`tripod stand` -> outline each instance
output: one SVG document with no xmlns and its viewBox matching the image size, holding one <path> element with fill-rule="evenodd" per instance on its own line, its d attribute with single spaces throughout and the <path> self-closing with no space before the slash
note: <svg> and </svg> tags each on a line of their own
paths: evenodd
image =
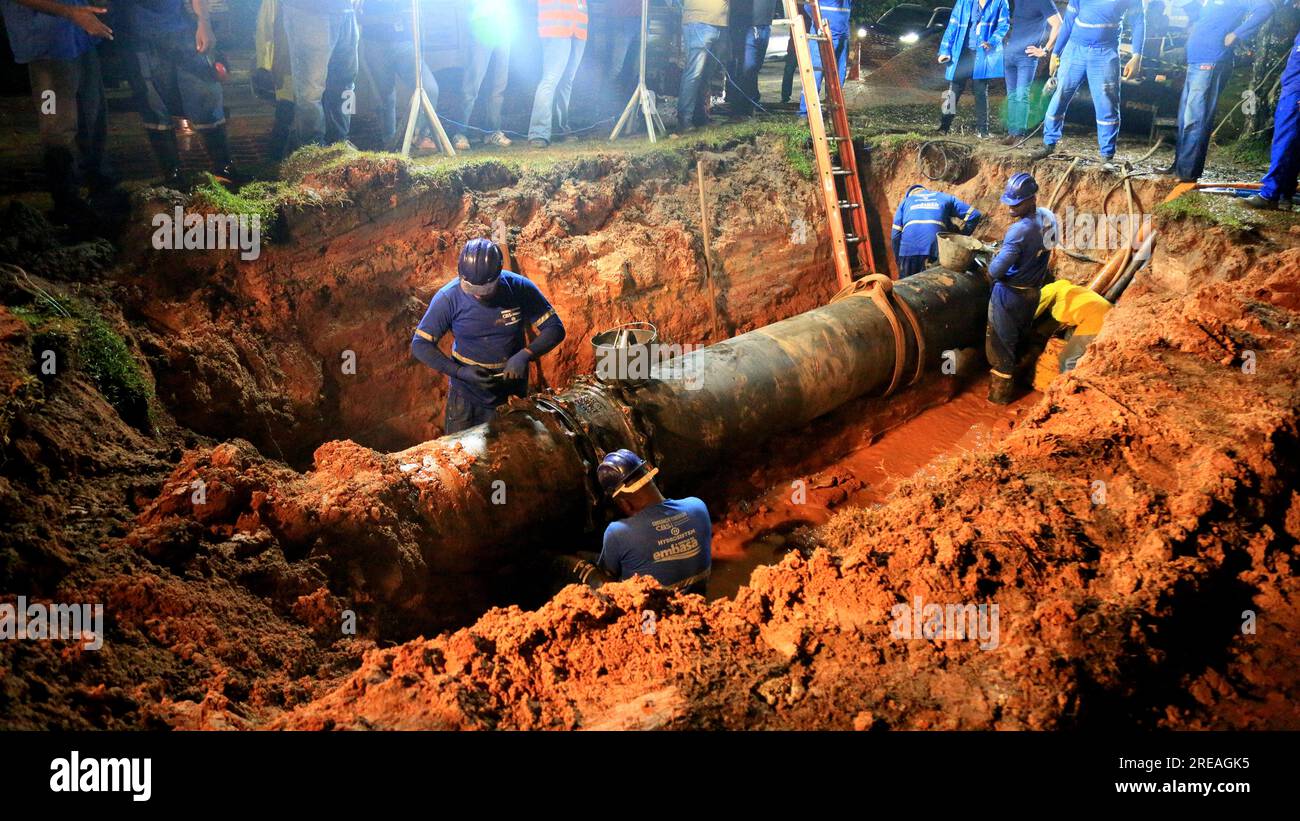
<svg viewBox="0 0 1300 821">
<path fill-rule="evenodd" d="M 412 27 L 414 42 L 414 58 L 415 78 L 401 151 L 402 157 L 409 157 L 416 126 L 422 109 L 431 122 L 441 151 L 449 156 L 455 156 L 456 153 L 436 113 L 423 84 L 423 71 L 422 44 L 419 0 L 412 0 Z"/>
<path fill-rule="evenodd" d="M 639 105 L 644 116 L 649 140 L 652 144 L 657 141 L 657 131 L 666 134 L 667 130 L 657 111 L 654 93 L 646 87 L 646 63 L 648 32 L 648 12 L 649 0 L 642 0 L 639 60 L 639 77 L 637 87 L 610 135 L 610 141 L 616 140 L 630 123 L 633 111 Z"/>
</svg>

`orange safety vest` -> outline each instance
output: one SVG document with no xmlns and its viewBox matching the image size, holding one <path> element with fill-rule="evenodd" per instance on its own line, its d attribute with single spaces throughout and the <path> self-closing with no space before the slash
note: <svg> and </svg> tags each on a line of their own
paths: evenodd
<svg viewBox="0 0 1300 821">
<path fill-rule="evenodd" d="M 586 0 L 538 0 L 538 33 L 541 38 L 567 38 L 572 37 L 581 40 L 587 40 L 588 13 Z"/>
</svg>

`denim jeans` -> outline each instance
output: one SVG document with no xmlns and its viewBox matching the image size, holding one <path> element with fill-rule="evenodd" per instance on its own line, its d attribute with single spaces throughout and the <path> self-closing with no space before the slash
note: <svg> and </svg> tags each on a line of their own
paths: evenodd
<svg viewBox="0 0 1300 821">
<path fill-rule="evenodd" d="M 340 141 L 348 138 L 354 100 L 344 99 L 353 91 L 358 69 L 359 31 L 354 12 L 320 13 L 305 10 L 294 5 L 282 4 L 282 15 L 289 51 L 296 110 L 295 125 L 299 145 Z"/>
<path fill-rule="evenodd" d="M 1062 137 L 1066 111 L 1077 90 L 1086 79 L 1094 103 L 1099 151 L 1102 156 L 1108 158 L 1114 155 L 1120 127 L 1120 70 L 1118 49 L 1109 45 L 1089 46 L 1069 42 L 1065 47 L 1058 72 L 1058 87 L 1047 109 L 1043 137 L 1045 145 L 1055 145 Z"/>
<path fill-rule="evenodd" d="M 724 32 L 724 28 L 704 23 L 689 23 L 683 25 L 683 38 L 686 54 L 677 103 L 679 127 L 706 124 L 707 115 L 703 105 L 703 97 L 707 92 L 715 59 L 711 56 Z"/>
<path fill-rule="evenodd" d="M 1300 172 L 1300 88 L 1289 88 L 1284 85 L 1276 107 L 1270 167 L 1263 179 L 1259 195 L 1268 200 L 1288 200 L 1295 196 L 1297 189 L 1297 176 Z"/>
<path fill-rule="evenodd" d="M 127 58 L 127 72 L 137 108 L 146 129 L 172 131 L 173 127 L 172 116 L 187 118 L 196 130 L 210 129 L 225 123 L 222 87 L 212 67 L 204 56 L 195 51 L 193 31 L 180 30 L 175 37 L 137 38 Z"/>
<path fill-rule="evenodd" d="M 639 72 L 641 18 L 637 16 L 618 19 L 612 25 L 613 44 L 611 48 L 608 79 L 620 89 L 633 84 Z"/>
<path fill-rule="evenodd" d="M 551 141 L 554 130 L 563 133 L 569 130 L 568 113 L 574 78 L 585 49 L 586 41 L 575 37 L 562 38 L 549 37 L 541 38 L 542 52 L 542 75 L 535 92 L 528 138 Z"/>
<path fill-rule="evenodd" d="M 92 48 L 74 60 L 35 60 L 27 64 L 33 98 L 39 113 L 39 130 L 48 189 L 57 207 L 79 197 L 78 170 L 91 183 L 108 176 L 105 153 L 107 114 L 98 50 Z M 53 91 L 55 104 L 50 113 L 44 113 L 42 93 Z"/>
<path fill-rule="evenodd" d="M 833 18 L 835 22 L 827 21 L 827 27 L 830 31 L 837 60 L 838 76 L 842 86 L 847 72 L 847 58 L 849 47 L 849 27 L 847 17 L 841 24 L 837 18 Z M 810 41 L 810 46 L 812 62 L 819 92 L 822 86 L 822 72 L 820 56 L 820 44 L 816 41 Z M 806 101 L 801 97 L 800 114 L 807 114 Z"/>
<path fill-rule="evenodd" d="M 1188 67 L 1179 107 L 1178 122 L 1178 138 L 1176 147 L 1175 172 L 1181 180 L 1197 180 L 1203 171 L 1219 95 L 1227 81 L 1232 69 L 1232 58 L 1229 53 L 1224 60 L 1208 66 L 1192 65 Z"/>
<path fill-rule="evenodd" d="M 747 28 L 743 43 L 743 51 L 738 88 L 729 89 L 729 99 L 735 100 L 731 107 L 734 112 L 740 114 L 751 114 L 759 100 L 758 77 L 764 63 L 771 32 L 771 26 L 757 26 Z"/>
<path fill-rule="evenodd" d="M 400 146 L 397 134 L 403 133 L 410 108 L 410 99 L 414 90 L 412 79 L 414 72 L 414 43 L 410 40 L 391 40 L 369 39 L 363 41 L 363 54 L 378 97 L 378 118 L 382 150 L 397 150 Z M 423 84 L 430 101 L 436 109 L 439 97 L 439 86 L 428 66 L 422 61 Z M 423 112 L 419 123 L 427 123 Z"/>
<path fill-rule="evenodd" d="M 1004 75 L 1007 92 L 1007 127 L 1009 135 L 1021 137 L 1029 132 L 1030 96 L 1033 81 L 1038 67 L 1039 59 L 1018 51 L 1007 50 L 1004 57 Z"/>
<path fill-rule="evenodd" d="M 979 134 L 985 135 L 989 134 L 988 99 L 989 79 L 973 79 L 975 68 L 975 54 L 971 49 L 962 48 L 953 79 L 949 82 L 949 92 L 953 114 L 968 82 L 972 85 L 975 102 L 976 129 Z"/>
<path fill-rule="evenodd" d="M 464 70 L 461 94 L 460 124 L 454 126 L 454 136 L 463 136 L 469 131 L 475 107 L 481 96 L 483 108 L 481 127 L 486 135 L 501 130 L 501 117 L 505 93 L 509 77 L 510 41 L 504 39 L 497 43 L 486 43 L 479 40 L 472 40 L 468 62 Z"/>
</svg>

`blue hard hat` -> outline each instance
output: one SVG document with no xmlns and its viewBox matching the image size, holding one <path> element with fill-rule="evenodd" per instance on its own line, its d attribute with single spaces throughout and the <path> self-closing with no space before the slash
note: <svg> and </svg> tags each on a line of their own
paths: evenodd
<svg viewBox="0 0 1300 821">
<path fill-rule="evenodd" d="M 1026 172 L 1019 172 L 1011 177 L 1001 198 L 1001 202 L 1009 206 L 1017 206 L 1037 194 L 1039 189 L 1037 184 L 1032 175 Z"/>
<path fill-rule="evenodd" d="M 500 248 L 492 240 L 485 238 L 475 238 L 466 243 L 460 255 L 458 263 L 458 273 L 465 290 L 477 296 L 490 295 L 495 289 L 497 280 L 503 268 L 503 258 Z"/>
<path fill-rule="evenodd" d="M 597 469 L 597 478 L 605 493 L 611 497 L 621 493 L 633 492 L 641 488 L 657 474 L 657 468 L 649 468 L 648 464 L 636 454 L 626 449 L 619 449 L 606 454 Z"/>
</svg>

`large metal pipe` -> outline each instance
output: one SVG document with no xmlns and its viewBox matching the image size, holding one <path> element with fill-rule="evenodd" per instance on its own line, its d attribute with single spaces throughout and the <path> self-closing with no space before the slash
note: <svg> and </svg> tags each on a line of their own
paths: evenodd
<svg viewBox="0 0 1300 821">
<path fill-rule="evenodd" d="M 317 452 L 317 470 L 277 496 L 274 518 L 282 536 L 310 542 L 364 578 L 376 598 L 427 629 L 470 619 L 502 590 L 495 584 L 510 575 L 507 569 L 546 548 L 567 549 L 581 528 L 598 524 L 593 470 L 601 452 L 628 446 L 657 463 L 670 491 L 687 490 L 694 478 L 727 462 L 730 454 L 755 448 L 771 435 L 801 427 L 850 400 L 888 387 L 896 363 L 892 326 L 870 298 L 850 297 L 660 364 L 643 383 L 608 385 L 584 378 L 562 393 L 517 400 L 493 422 L 383 457 L 351 443 L 333 443 Z M 983 277 L 935 269 L 895 283 L 893 293 L 911 308 L 924 335 L 925 369 L 936 374 L 944 351 L 978 345 L 983 338 L 989 289 Z M 906 345 L 907 373 L 914 371 L 917 347 L 909 331 Z M 360 505 L 339 502 L 342 494 L 368 502 Z"/>
</svg>

